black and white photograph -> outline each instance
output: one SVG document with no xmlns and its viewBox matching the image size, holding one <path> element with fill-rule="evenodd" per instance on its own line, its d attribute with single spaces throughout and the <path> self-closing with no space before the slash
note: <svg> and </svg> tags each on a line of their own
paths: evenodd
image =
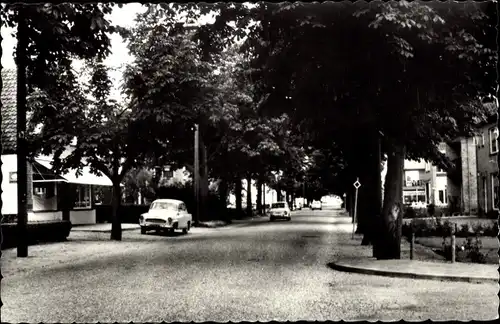
<svg viewBox="0 0 500 324">
<path fill-rule="evenodd" d="M 1 3 L 1 259 L 1 323 L 222 322 L 371 321 L 491 321 L 499 319 L 499 256 L 498 1 L 400 1 L 252 2 L 125 2 Z"/>
</svg>

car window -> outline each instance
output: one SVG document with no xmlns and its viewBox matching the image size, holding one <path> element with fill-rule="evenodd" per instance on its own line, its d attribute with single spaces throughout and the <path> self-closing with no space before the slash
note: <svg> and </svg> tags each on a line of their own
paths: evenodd
<svg viewBox="0 0 500 324">
<path fill-rule="evenodd" d="M 179 206 L 179 210 L 182 211 L 186 211 L 186 206 L 184 204 L 180 204 Z"/>
<path fill-rule="evenodd" d="M 157 210 L 177 210 L 177 204 L 169 202 L 155 202 L 151 205 L 150 209 Z"/>
<path fill-rule="evenodd" d="M 273 203 L 271 207 L 272 208 L 285 208 L 285 203 Z"/>
</svg>

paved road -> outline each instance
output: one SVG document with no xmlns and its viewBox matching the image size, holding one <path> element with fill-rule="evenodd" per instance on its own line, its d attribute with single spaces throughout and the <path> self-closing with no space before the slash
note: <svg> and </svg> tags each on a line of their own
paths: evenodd
<svg viewBox="0 0 500 324">
<path fill-rule="evenodd" d="M 327 263 L 346 252 L 341 248 L 352 227 L 348 218 L 339 217 L 334 211 L 296 211 L 291 222 L 271 222 L 263 219 L 219 229 L 195 229 L 188 235 L 165 236 L 157 235 L 141 235 L 135 231 L 124 232 L 123 242 L 111 242 L 107 240 L 109 234 L 83 233 L 72 235 L 69 242 L 30 247 L 30 259 L 15 259 L 15 250 L 5 250 L 2 262 L 3 280 L 1 290 L 4 305 L 1 310 L 2 320 L 8 322 L 105 322 L 214 321 L 359 320 L 422 320 L 430 318 L 436 320 L 490 320 L 498 317 L 498 285 L 401 279 L 336 272 L 327 267 Z"/>
</svg>

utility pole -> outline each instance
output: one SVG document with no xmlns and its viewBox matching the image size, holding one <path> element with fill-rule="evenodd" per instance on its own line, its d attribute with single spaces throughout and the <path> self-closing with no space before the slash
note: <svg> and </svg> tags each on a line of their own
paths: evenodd
<svg viewBox="0 0 500 324">
<path fill-rule="evenodd" d="M 266 198 L 265 200 L 266 194 L 265 183 L 262 183 L 262 208 L 261 206 L 262 210 L 262 214 L 265 215 L 266 213 Z"/>
<path fill-rule="evenodd" d="M 24 13 L 24 7 L 22 4 L 18 10 L 18 43 L 16 51 L 17 75 L 17 118 L 16 122 L 17 126 L 17 141 L 16 145 L 17 153 L 17 203 L 18 207 L 17 218 L 17 257 L 28 257 L 27 227 L 27 203 L 28 187 L 27 162 L 26 127 L 26 54 L 27 42 L 26 23 Z"/>
<path fill-rule="evenodd" d="M 207 153 L 206 146 L 202 140 L 203 132 L 199 130 L 200 146 L 201 151 L 200 164 L 200 175 L 199 179 L 200 179 L 199 183 L 200 189 L 199 188 L 200 194 L 200 211 L 198 215 L 199 216 L 198 221 L 204 220 L 207 215 L 207 208 L 208 182 L 208 176 Z"/>
<path fill-rule="evenodd" d="M 195 123 L 194 146 L 194 162 L 193 181 L 194 185 L 195 205 L 195 217 L 194 224 L 198 225 L 199 219 L 199 183 L 200 177 L 199 170 L 200 172 L 199 163 L 199 125 Z"/>
</svg>

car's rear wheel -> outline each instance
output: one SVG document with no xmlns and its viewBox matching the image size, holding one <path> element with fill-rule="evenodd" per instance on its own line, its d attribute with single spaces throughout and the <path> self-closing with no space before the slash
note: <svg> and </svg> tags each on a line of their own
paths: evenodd
<svg viewBox="0 0 500 324">
<path fill-rule="evenodd" d="M 289 217 L 288 216 L 287 221 L 291 221 L 291 217 Z"/>
<path fill-rule="evenodd" d="M 274 217 L 270 217 L 270 221 L 272 222 L 276 220 L 275 219 Z"/>
<path fill-rule="evenodd" d="M 141 227 L 141 234 L 146 234 L 147 231 L 145 227 Z"/>
</svg>

